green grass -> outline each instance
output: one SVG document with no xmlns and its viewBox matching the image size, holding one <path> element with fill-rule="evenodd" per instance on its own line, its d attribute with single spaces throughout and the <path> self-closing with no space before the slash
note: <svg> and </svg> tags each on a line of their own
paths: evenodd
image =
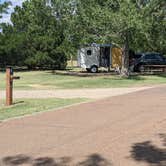
<svg viewBox="0 0 166 166">
<path fill-rule="evenodd" d="M 88 101 L 88 99 L 78 98 L 74 99 L 28 99 L 16 100 L 14 105 L 9 107 L 4 106 L 3 101 L 1 101 L 0 108 L 0 120 L 4 120 L 10 118 L 17 117 L 34 113 L 38 112 L 42 112 L 55 109 L 69 105 L 70 105 L 83 102 Z"/>
<path fill-rule="evenodd" d="M 35 71 L 31 72 L 19 72 L 14 74 L 21 77 L 20 81 L 19 79 L 14 81 L 14 85 L 15 89 L 24 89 L 41 90 L 45 89 L 49 90 L 58 89 L 66 89 L 71 88 L 69 89 L 84 88 L 109 88 L 114 87 L 112 88 L 121 87 L 127 87 L 136 86 L 149 85 L 166 83 L 166 75 L 164 76 L 157 75 L 143 76 L 135 76 L 131 77 L 128 79 L 121 78 L 118 76 L 110 76 L 90 77 L 83 77 L 73 76 L 55 75 L 48 71 Z M 5 73 L 0 72 L 0 90 L 5 89 Z"/>
</svg>

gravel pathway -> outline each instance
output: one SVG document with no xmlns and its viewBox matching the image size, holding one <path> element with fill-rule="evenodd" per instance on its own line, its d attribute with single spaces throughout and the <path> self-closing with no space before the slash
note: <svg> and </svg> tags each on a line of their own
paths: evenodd
<svg viewBox="0 0 166 166">
<path fill-rule="evenodd" d="M 15 90 L 14 93 L 14 98 L 52 98 L 84 98 L 95 99 L 99 99 L 108 97 L 121 95 L 125 94 L 139 91 L 151 88 L 152 87 L 138 87 L 134 88 L 111 88 L 93 89 L 75 89 L 57 90 Z M 5 97 L 5 91 L 0 91 L 0 99 L 4 99 Z"/>
<path fill-rule="evenodd" d="M 66 108 L 57 111 L 47 112 L 33 116 L 16 119 L 0 123 L 0 166 L 166 166 L 166 86 L 165 86 L 109 98 Z"/>
</svg>

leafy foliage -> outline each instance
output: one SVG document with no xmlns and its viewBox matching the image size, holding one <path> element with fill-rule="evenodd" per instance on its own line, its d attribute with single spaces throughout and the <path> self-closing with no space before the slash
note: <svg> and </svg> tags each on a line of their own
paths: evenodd
<svg viewBox="0 0 166 166">
<path fill-rule="evenodd" d="M 52 9 L 48 6 L 44 0 L 34 0 L 32 1 L 27 1 L 23 3 L 22 7 L 16 7 L 14 12 L 11 16 L 11 20 L 13 25 L 4 25 L 3 29 L 3 33 L 2 35 L 4 40 L 2 40 L 5 45 L 5 51 L 1 55 L 3 65 L 26 65 L 30 68 L 40 67 L 41 68 L 57 68 L 61 69 L 65 68 L 67 59 L 66 56 L 62 50 L 60 50 L 60 46 L 64 40 L 63 33 L 63 29 L 61 29 L 61 25 L 57 21 L 52 13 Z"/>
<path fill-rule="evenodd" d="M 4 65 L 8 64 L 17 65 L 26 65 L 31 68 L 35 67 L 46 68 L 44 67 L 55 68 L 65 68 L 67 59 L 72 55 L 76 55 L 76 51 L 80 45 L 90 43 L 114 43 L 122 48 L 123 48 L 123 66 L 124 70 L 128 71 L 128 57 L 129 49 L 146 52 L 147 51 L 154 51 L 164 53 L 166 52 L 166 47 L 165 49 L 166 42 L 165 38 L 166 34 L 166 4 L 165 0 L 85 0 L 28 0 L 23 3 L 22 7 L 16 7 L 11 17 L 12 25 L 7 24 L 3 25 L 3 32 L 0 36 L 0 63 Z"/>
</svg>

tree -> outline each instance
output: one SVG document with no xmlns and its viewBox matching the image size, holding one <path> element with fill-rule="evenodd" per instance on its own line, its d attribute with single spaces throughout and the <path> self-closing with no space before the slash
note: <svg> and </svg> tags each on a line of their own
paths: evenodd
<svg viewBox="0 0 166 166">
<path fill-rule="evenodd" d="M 129 71 L 129 48 L 138 51 L 157 51 L 165 53 L 165 39 L 166 27 L 165 8 L 166 4 L 165 0 L 104 0 L 44 0 L 28 0 L 23 3 L 22 7 L 16 7 L 14 12 L 11 17 L 12 25 L 3 25 L 3 32 L 1 35 L 2 40 L 0 47 L 0 56 L 5 55 L 11 59 L 7 58 L 10 63 L 18 65 L 18 61 L 23 65 L 27 65 L 30 67 L 40 67 L 63 68 L 65 67 L 67 58 L 76 53 L 76 51 L 80 45 L 92 43 L 113 43 L 123 48 L 123 62 L 121 74 L 128 77 Z"/>
<path fill-rule="evenodd" d="M 73 37 L 73 31 L 75 31 L 74 25 L 75 27 L 74 18 L 76 14 L 77 6 L 77 0 L 48 0 L 47 2 L 48 6 L 50 6 L 52 10 L 53 15 L 54 15 L 57 21 L 60 25 L 63 30 L 64 35 L 64 39 L 60 47 L 61 50 L 65 53 L 68 58 L 71 58 L 71 56 L 76 54 L 78 46 L 78 43 L 81 41 L 74 41 L 76 36 Z"/>
<path fill-rule="evenodd" d="M 57 68 L 62 69 L 66 67 L 66 63 L 67 59 L 64 53 L 60 48 L 61 45 L 64 39 L 63 30 L 53 14 L 51 8 L 46 5 L 46 0 L 29 0 L 31 1 L 26 1 L 22 4 L 22 8 L 17 6 L 11 16 L 11 21 L 13 25 L 7 25 L 3 26 L 3 33 L 6 39 L 13 39 L 11 41 L 9 40 L 6 41 L 9 43 L 6 47 L 11 47 L 10 43 L 15 39 L 13 47 L 12 45 L 12 57 L 9 59 L 16 59 L 17 62 L 19 58 L 22 65 L 26 65 L 30 68 L 38 67 L 43 68 Z M 18 64 L 13 60 L 12 61 L 14 65 Z M 11 49 L 8 49 L 8 57 Z M 7 62 L 11 64 L 11 61 Z"/>
<path fill-rule="evenodd" d="M 4 37 L 1 33 L 0 31 L 0 64 L 2 65 L 4 61 L 5 63 L 4 57 L 5 59 L 4 53 L 3 55 L 4 51 Z M 2 19 L 2 15 L 3 13 L 7 13 L 8 6 L 12 3 L 9 2 L 5 2 L 2 4 L 0 4 L 0 21 Z M 0 30 L 2 27 L 3 23 L 0 23 Z"/>
<path fill-rule="evenodd" d="M 146 15 L 147 20 L 149 23 L 149 29 L 147 38 L 148 42 L 149 49 L 150 51 L 152 50 L 157 52 L 166 53 L 166 42 L 165 38 L 166 34 L 166 1 L 164 0 L 154 0 L 149 2 L 146 8 L 145 17 Z"/>
<path fill-rule="evenodd" d="M 7 14 L 8 13 L 7 10 L 9 6 L 10 4 L 11 6 L 11 2 L 9 1 L 7 2 L 3 2 L 5 3 L 0 4 L 0 21 L 2 19 L 2 14 L 5 13 Z M 1 28 L 2 23 L 0 22 L 0 30 Z"/>
<path fill-rule="evenodd" d="M 23 64 L 24 55 L 23 52 L 24 48 L 24 44 L 26 44 L 24 40 L 25 40 L 23 35 L 21 34 L 10 33 L 8 34 L 1 34 L 0 52 L 0 57 L 1 67 L 5 67 L 7 65 L 11 65 L 16 66 L 14 65 L 22 66 Z"/>
<path fill-rule="evenodd" d="M 107 42 L 110 43 L 115 43 L 123 48 L 123 54 L 122 75 L 128 76 L 129 64 L 129 57 L 128 52 L 131 44 L 132 47 L 137 39 L 133 38 L 133 36 L 139 38 L 139 36 L 135 34 L 145 33 L 144 29 L 146 29 L 146 24 L 144 24 L 143 11 L 143 6 L 140 10 L 137 3 L 131 0 L 108 0 L 104 1 L 98 0 L 89 0 L 85 1 L 83 0 L 79 0 L 77 4 L 77 8 L 76 13 L 74 19 L 74 26 L 73 35 L 75 38 L 77 43 L 82 44 L 92 43 L 94 42 L 99 43 L 103 43 Z"/>
<path fill-rule="evenodd" d="M 146 35 L 146 31 L 147 25 L 144 21 L 143 12 L 143 6 L 142 8 L 138 7 L 138 4 L 129 0 L 125 0 L 127 1 L 122 1 L 120 2 L 120 6 L 117 12 L 114 12 L 112 16 L 112 29 L 114 33 L 115 37 L 119 38 L 121 40 L 117 43 L 119 43 L 123 49 L 122 62 L 122 71 L 121 71 L 123 76 L 128 76 L 129 72 L 129 50 L 133 45 L 134 47 L 134 43 L 137 43 L 138 38 L 143 38 L 140 36 L 142 36 Z"/>
</svg>

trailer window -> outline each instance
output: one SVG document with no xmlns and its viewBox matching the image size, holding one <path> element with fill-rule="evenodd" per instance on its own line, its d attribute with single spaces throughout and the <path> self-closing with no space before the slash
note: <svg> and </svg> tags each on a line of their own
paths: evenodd
<svg viewBox="0 0 166 166">
<path fill-rule="evenodd" d="M 90 55 L 88 56 L 92 55 L 92 50 L 87 50 L 87 55 Z"/>
</svg>

